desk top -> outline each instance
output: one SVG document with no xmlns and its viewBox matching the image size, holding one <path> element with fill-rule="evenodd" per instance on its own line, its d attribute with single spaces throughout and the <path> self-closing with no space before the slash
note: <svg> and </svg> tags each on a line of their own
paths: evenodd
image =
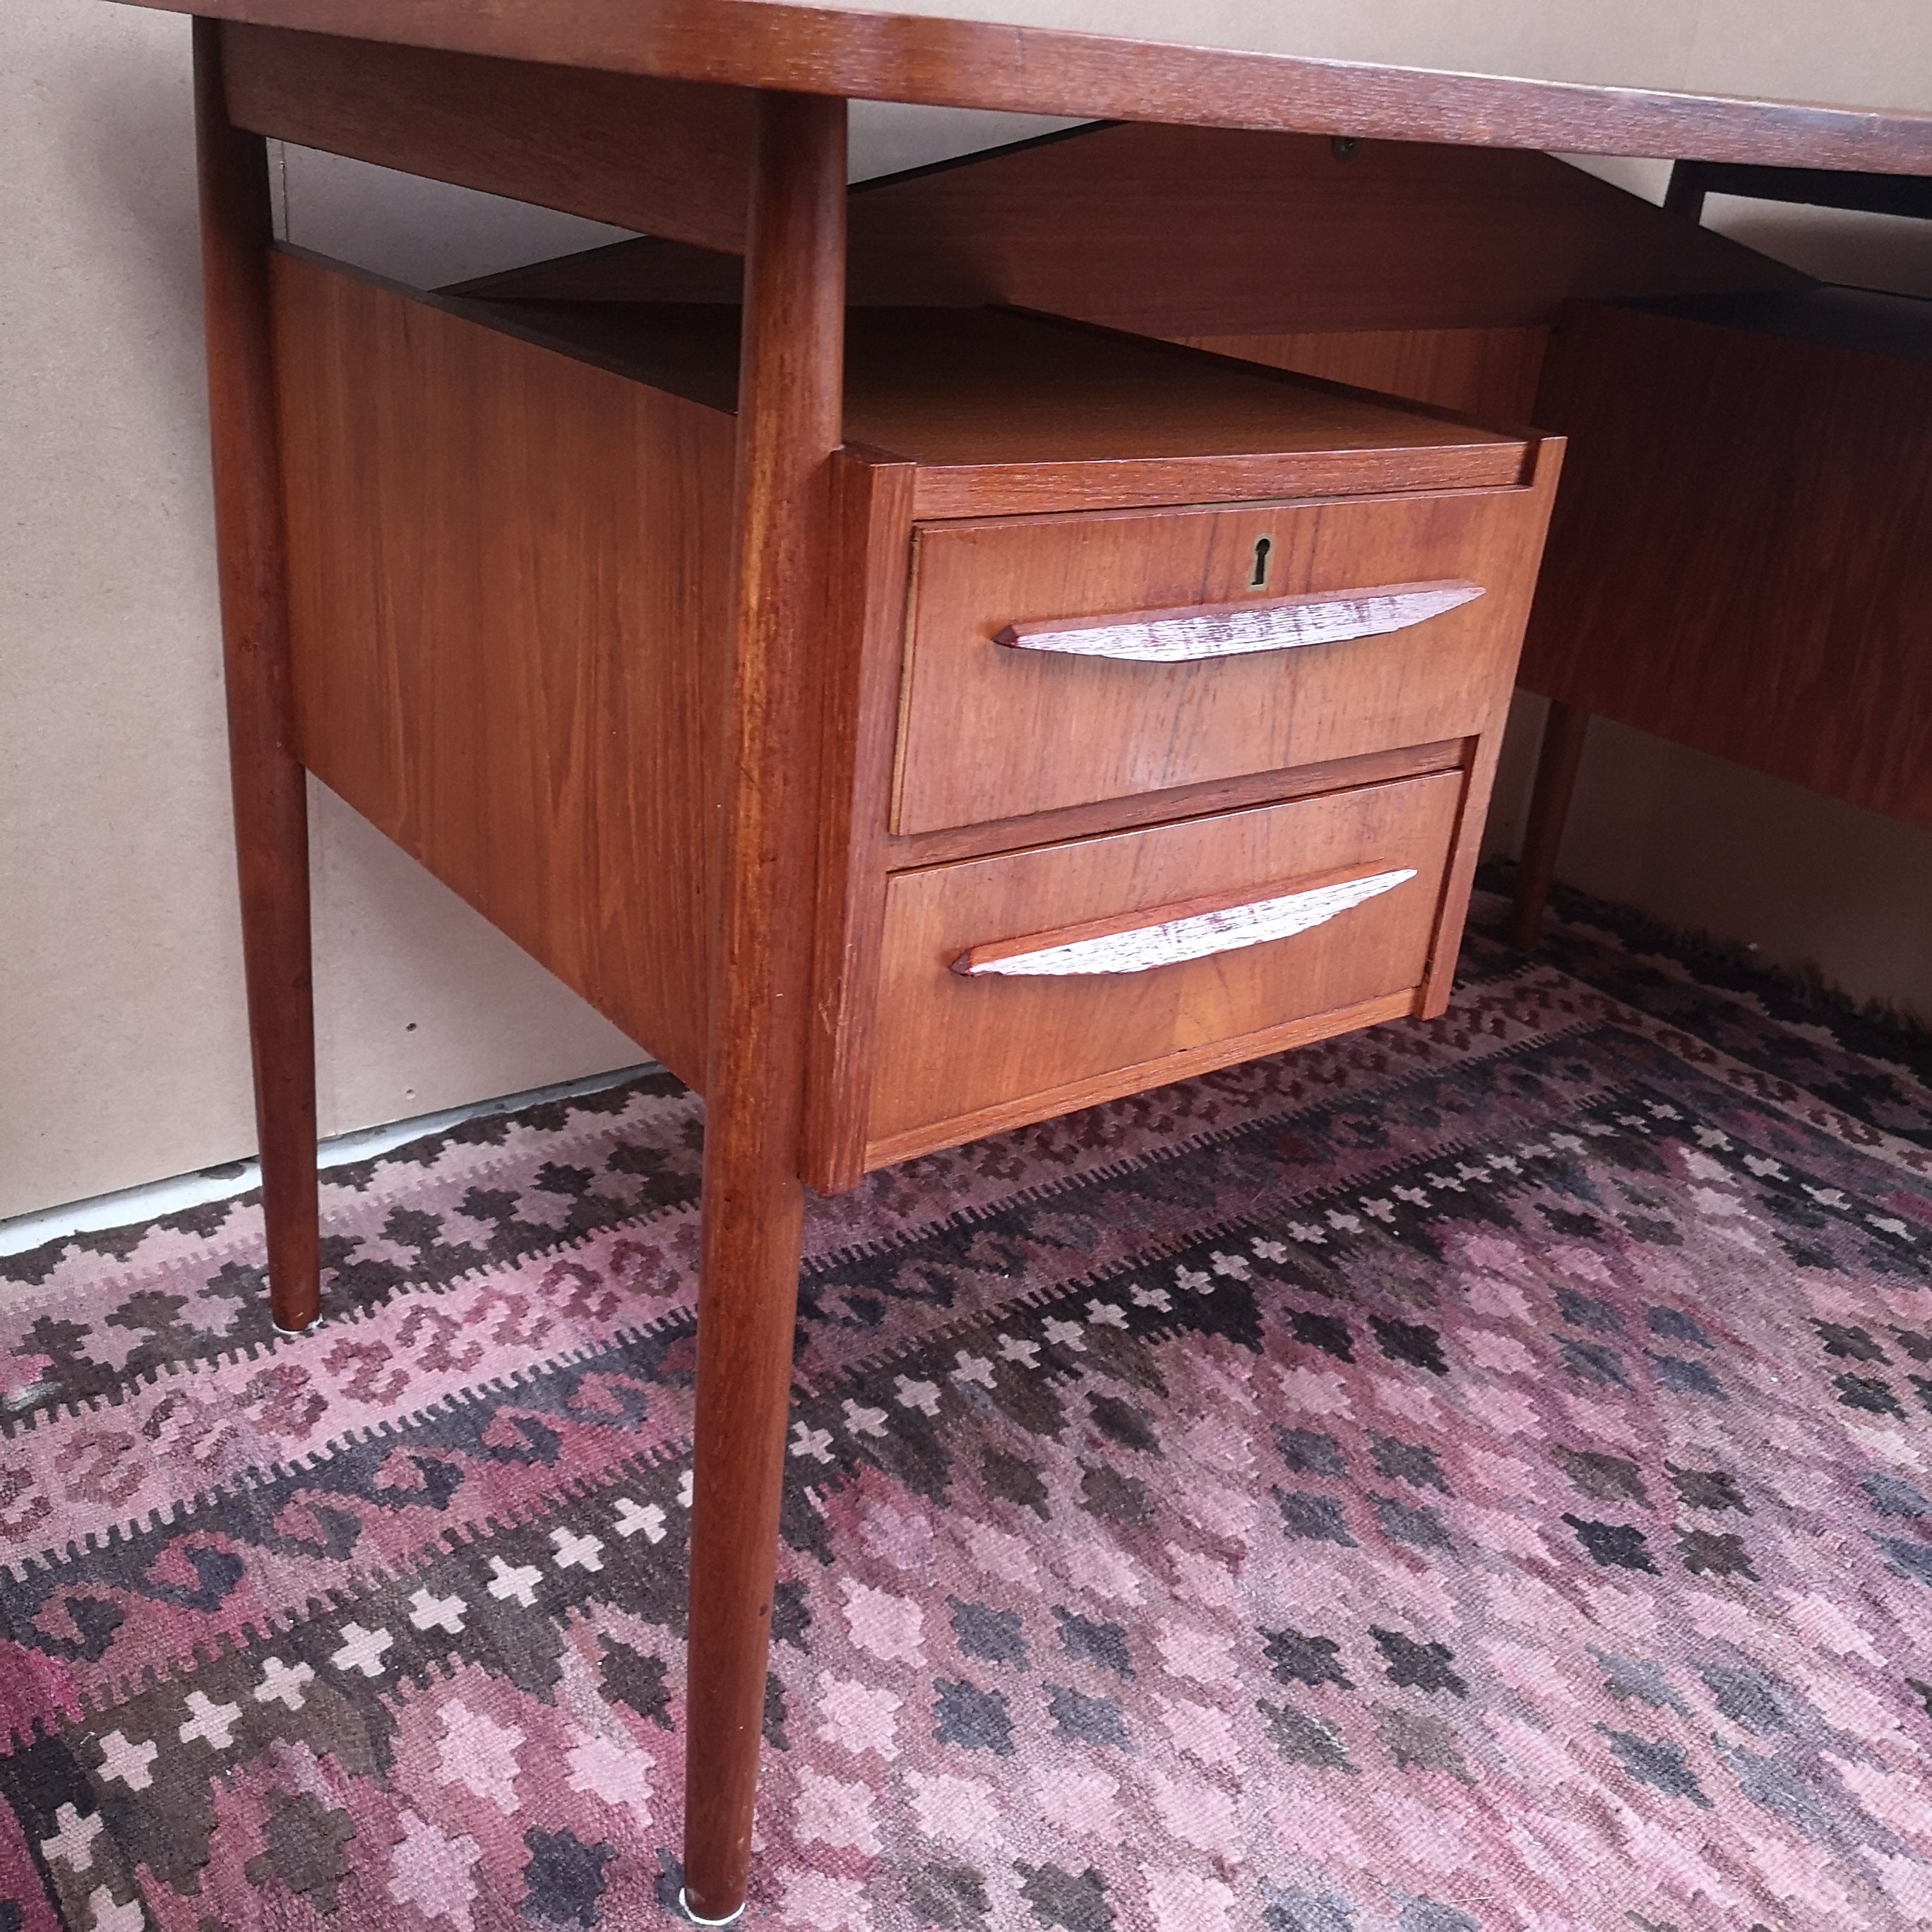
<svg viewBox="0 0 1932 1932">
<path fill-rule="evenodd" d="M 1179 0 L 1113 0 L 1098 9 L 1078 0 L 908 0 L 928 11 L 880 12 L 820 0 L 133 0 L 134 4 L 344 36 L 600 70 L 932 105 L 1595 153 L 1932 174 L 1932 111 L 1824 106 L 1717 93 L 1675 92 L 1560 80 L 1500 77 L 1310 57 L 1267 48 L 1284 30 L 1267 4 L 1206 6 L 1187 0 L 1186 28 L 1175 28 Z M 1828 40 L 1800 70 L 1870 90 L 1882 59 L 1857 68 L 1825 64 Z M 1134 24 L 1140 38 L 1016 22 L 1018 13 Z M 1880 26 L 1882 41 L 1908 31 L 1904 11 Z M 1172 36 L 1181 31 L 1215 35 L 1217 45 L 1192 46 Z M 1733 8 L 1735 40 L 1749 44 L 1749 17 Z"/>
</svg>

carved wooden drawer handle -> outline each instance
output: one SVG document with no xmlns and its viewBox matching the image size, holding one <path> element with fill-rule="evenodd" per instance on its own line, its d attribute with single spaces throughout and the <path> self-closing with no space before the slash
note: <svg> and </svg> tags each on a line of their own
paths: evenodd
<svg viewBox="0 0 1932 1932">
<path fill-rule="evenodd" d="M 995 634 L 994 642 L 1015 648 L 1151 663 L 1189 662 L 1264 651 L 1292 649 L 1383 634 L 1412 627 L 1482 596 L 1483 586 L 1468 581 L 1454 580 L 1386 586 L 1352 591 L 1066 620 L 1046 620 L 1008 625 Z"/>
<path fill-rule="evenodd" d="M 1100 921 L 1024 938 L 974 946 L 954 962 L 952 970 L 963 976 L 1061 976 L 1137 972 L 1283 938 L 1313 928 L 1417 876 L 1413 868 L 1358 877 L 1233 905 L 1198 901 L 1168 909 L 1152 922 L 1124 926 L 1118 921 Z"/>
</svg>

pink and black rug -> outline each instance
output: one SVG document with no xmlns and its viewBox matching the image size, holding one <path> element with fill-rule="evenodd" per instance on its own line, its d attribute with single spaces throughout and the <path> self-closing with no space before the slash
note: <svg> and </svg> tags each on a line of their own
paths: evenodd
<svg viewBox="0 0 1932 1932">
<path fill-rule="evenodd" d="M 1932 1926 L 1932 1059 L 1922 1043 L 1659 950 L 1656 940 L 1571 900 L 1571 922 L 1529 963 L 1477 936 L 1453 1012 L 1202 1079 L 888 1173 L 812 1218 L 753 1916 L 787 1931 L 1467 1932 L 1472 1928 Z M 1 1262 L 0 1926 L 3 1932 L 651 1927 L 676 1891 L 698 1106 L 659 1076 L 585 1100 L 478 1122 L 331 1178 L 327 1325 L 296 1342 L 268 1330 L 253 1202 L 199 1210 Z"/>
</svg>

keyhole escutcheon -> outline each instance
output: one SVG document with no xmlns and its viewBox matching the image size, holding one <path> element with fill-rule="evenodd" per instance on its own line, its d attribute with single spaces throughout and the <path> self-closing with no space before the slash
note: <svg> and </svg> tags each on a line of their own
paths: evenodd
<svg viewBox="0 0 1932 1932">
<path fill-rule="evenodd" d="M 1267 586 L 1270 554 L 1272 548 L 1272 540 L 1268 536 L 1262 536 L 1256 538 L 1253 545 L 1252 570 L 1248 587 L 1252 590 L 1262 590 Z"/>
</svg>

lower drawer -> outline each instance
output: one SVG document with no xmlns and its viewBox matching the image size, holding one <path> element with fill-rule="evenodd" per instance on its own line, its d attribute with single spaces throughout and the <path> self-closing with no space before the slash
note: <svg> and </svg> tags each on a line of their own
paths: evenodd
<svg viewBox="0 0 1932 1932">
<path fill-rule="evenodd" d="M 1454 772 L 898 874 L 888 888 L 868 1127 L 868 1165 L 886 1162 L 1411 1010 L 1428 964 L 1465 776 Z"/>
</svg>

